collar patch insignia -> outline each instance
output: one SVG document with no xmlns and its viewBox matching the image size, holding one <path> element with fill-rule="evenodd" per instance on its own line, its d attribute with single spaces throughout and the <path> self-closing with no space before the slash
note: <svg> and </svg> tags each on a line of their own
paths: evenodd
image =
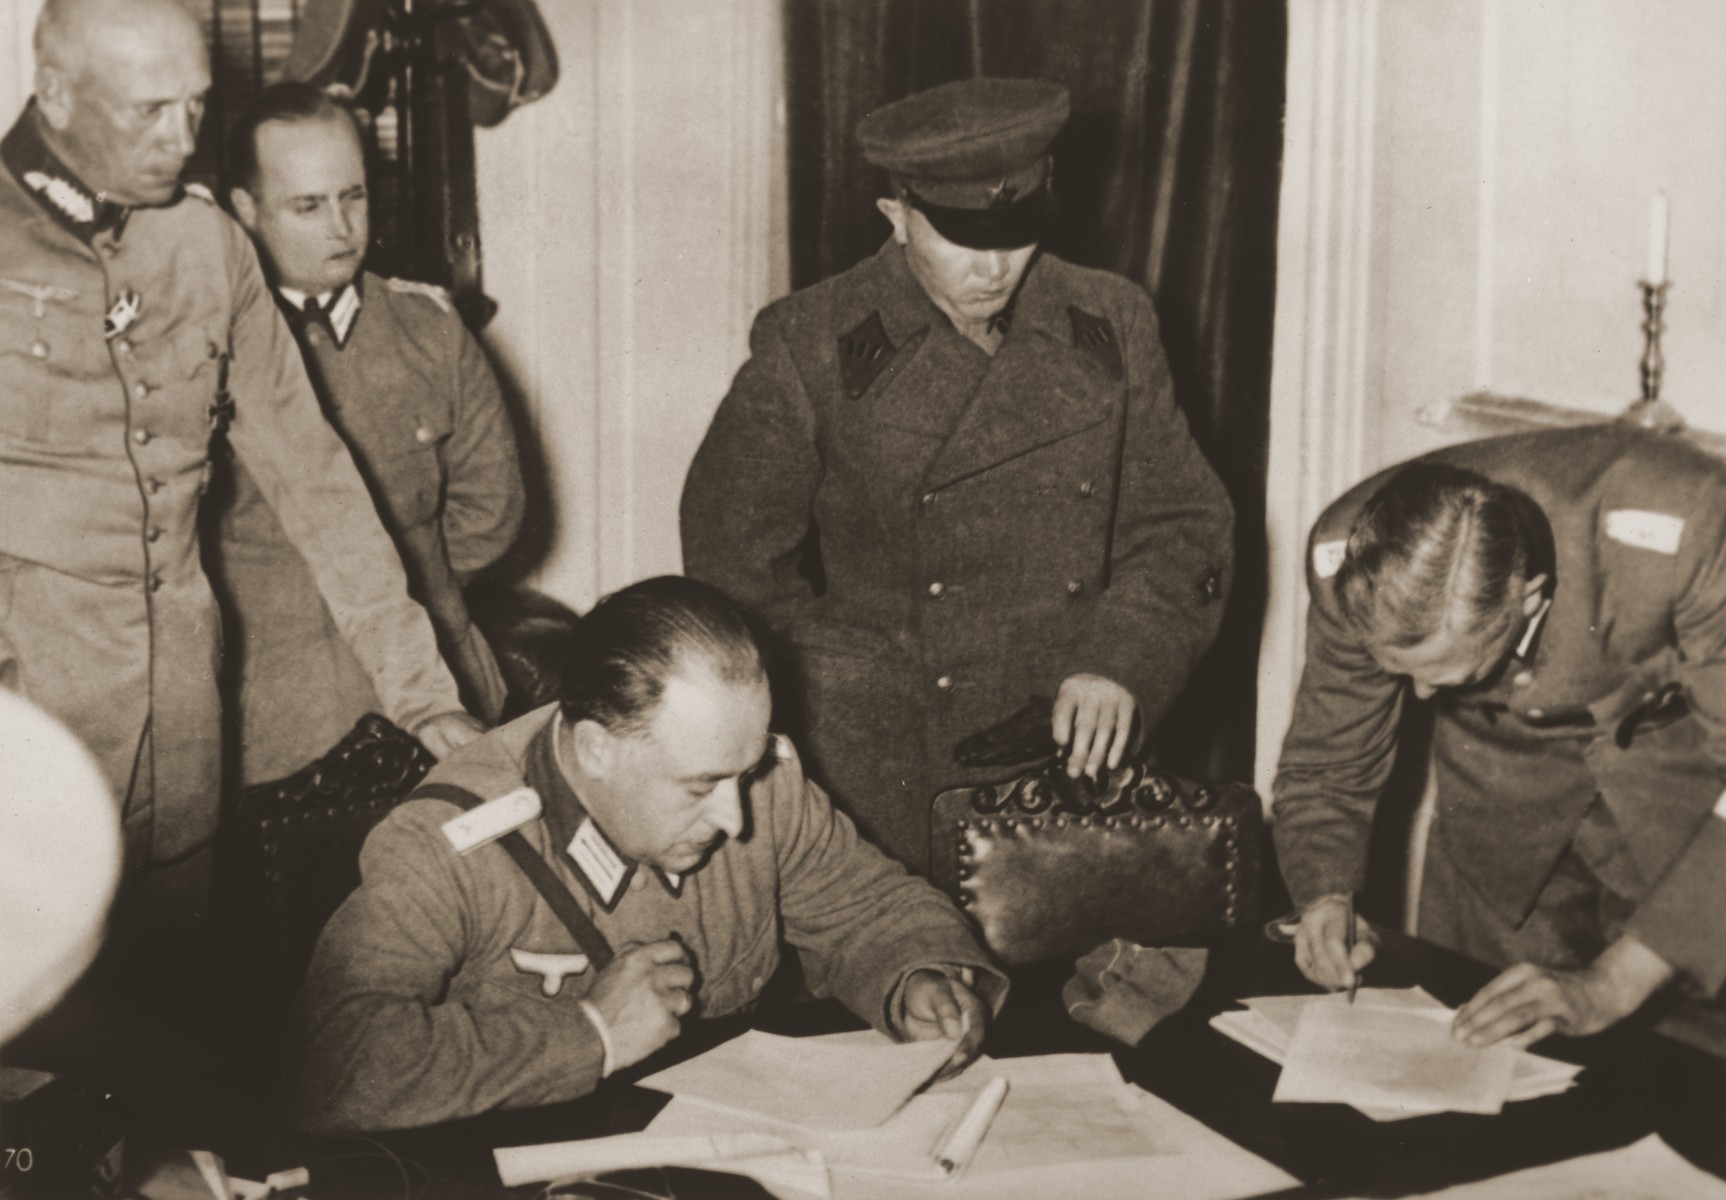
<svg viewBox="0 0 1726 1200">
<path fill-rule="evenodd" d="M 26 185 L 41 194 L 70 220 L 85 224 L 94 223 L 96 214 L 94 201 L 80 189 L 68 181 L 34 170 L 24 172 L 23 178 Z"/>
<path fill-rule="evenodd" d="M 583 819 L 567 847 L 567 852 L 577 869 L 577 874 L 597 902 L 609 913 L 614 909 L 620 896 L 634 871 L 634 864 L 626 860 L 590 816 Z"/>
</svg>

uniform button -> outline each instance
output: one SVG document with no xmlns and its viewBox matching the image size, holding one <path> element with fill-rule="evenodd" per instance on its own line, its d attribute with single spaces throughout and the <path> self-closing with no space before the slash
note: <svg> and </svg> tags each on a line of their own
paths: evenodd
<svg viewBox="0 0 1726 1200">
<path fill-rule="evenodd" d="M 38 359 L 47 357 L 49 347 L 43 340 L 35 340 L 31 346 L 31 354 Z"/>
<path fill-rule="evenodd" d="M 645 873 L 638 869 L 633 875 L 629 885 L 632 890 L 639 891 L 646 887 L 647 878 Z"/>
<path fill-rule="evenodd" d="M 162 534 L 162 529 L 158 526 L 152 526 L 147 530 L 146 537 L 148 542 L 153 543 L 158 542 Z"/>
<path fill-rule="evenodd" d="M 1525 687 L 1529 685 L 1533 682 L 1533 676 L 1531 672 L 1526 670 L 1516 673 L 1513 677 L 1512 682 L 1515 687 Z"/>
<path fill-rule="evenodd" d="M 116 348 L 121 355 L 129 355 L 133 350 L 133 344 L 129 339 L 122 337 L 115 342 Z"/>
<path fill-rule="evenodd" d="M 152 438 L 151 432 L 147 428 L 139 427 L 132 431 L 132 439 L 136 444 L 141 446 L 149 443 Z"/>
<path fill-rule="evenodd" d="M 163 486 L 162 481 L 156 478 L 151 478 L 146 481 L 145 486 L 148 493 L 152 495 L 158 494 Z"/>
<path fill-rule="evenodd" d="M 764 977 L 758 975 L 751 980 L 751 992 L 760 992 L 764 987 L 766 981 Z"/>
<path fill-rule="evenodd" d="M 117 242 L 110 240 L 99 243 L 100 252 L 105 256 L 109 258 L 117 257 L 121 251 L 121 245 Z"/>
<path fill-rule="evenodd" d="M 149 577 L 148 585 L 149 591 L 153 593 L 157 592 L 161 589 L 163 581 L 159 574 L 154 574 Z"/>
<path fill-rule="evenodd" d="M 1094 494 L 1094 483 L 1089 480 L 1085 480 L 1079 486 L 1078 491 L 1080 496 L 1088 498 Z"/>
<path fill-rule="evenodd" d="M 1083 589 L 1083 581 L 1076 579 L 1071 579 L 1065 582 L 1065 589 L 1070 596 L 1075 596 L 1081 593 Z"/>
<path fill-rule="evenodd" d="M 925 507 L 932 507 L 936 502 L 936 493 L 927 493 L 922 496 L 921 501 Z"/>
<path fill-rule="evenodd" d="M 1543 719 L 1546 715 L 1545 709 L 1540 708 L 1530 708 L 1527 712 L 1527 716 L 1532 719 L 1537 720 Z"/>
<path fill-rule="evenodd" d="M 954 685 L 954 681 L 952 677 L 948 675 L 942 675 L 935 680 L 935 687 L 939 690 L 944 691 L 950 691 Z"/>
<path fill-rule="evenodd" d="M 134 385 L 132 391 L 135 398 L 141 400 L 147 397 L 152 389 L 147 383 L 141 381 Z"/>
<path fill-rule="evenodd" d="M 941 581 L 936 581 L 929 584 L 928 589 L 928 594 L 933 598 L 940 599 L 946 592 L 946 586 Z"/>
<path fill-rule="evenodd" d="M 436 435 L 430 430 L 424 427 L 418 427 L 414 433 L 415 438 L 420 444 L 425 445 L 432 443 L 435 439 Z"/>
</svg>

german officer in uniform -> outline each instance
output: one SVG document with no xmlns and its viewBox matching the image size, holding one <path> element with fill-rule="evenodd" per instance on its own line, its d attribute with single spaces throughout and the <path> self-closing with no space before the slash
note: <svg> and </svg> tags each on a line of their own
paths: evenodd
<svg viewBox="0 0 1726 1200">
<path fill-rule="evenodd" d="M 423 610 L 411 602 L 393 547 L 345 448 L 326 424 L 243 231 L 202 194 L 180 187 L 179 173 L 193 146 L 210 77 L 197 21 L 175 0 L 48 0 L 37 28 L 37 93 L 0 146 L 0 512 L 0 683 L 24 693 L 65 723 L 90 747 L 122 802 L 129 881 L 146 885 L 121 895 L 122 916 L 139 923 L 112 941 L 143 959 L 151 979 L 168 978 L 171 967 L 146 955 L 186 953 L 208 911 L 209 855 L 219 801 L 218 619 L 200 559 L 196 524 L 213 430 L 222 425 L 307 563 L 394 719 L 441 754 L 475 735 Z"/>
<path fill-rule="evenodd" d="M 893 233 L 873 259 L 766 308 L 753 327 L 750 357 L 718 410 L 684 485 L 681 528 L 686 568 L 754 606 L 791 645 L 798 661 L 813 772 L 890 852 L 921 870 L 929 861 L 929 806 L 936 791 L 966 778 L 951 759 L 956 741 L 1000 722 L 1034 695 L 1054 698 L 1050 730 L 1074 774 L 1118 763 L 1140 730 L 1158 722 L 1217 629 L 1231 556 L 1231 506 L 1177 409 L 1150 299 L 1136 284 L 1038 251 L 1055 213 L 1049 148 L 1069 114 L 1066 90 L 1045 81 L 971 79 L 920 93 L 868 115 L 857 131 L 866 158 L 889 174 L 890 194 L 877 202 Z M 800 558 L 818 546 L 818 571 L 800 570 Z"/>
<path fill-rule="evenodd" d="M 495 657 L 469 615 L 462 584 L 502 556 L 521 527 L 523 488 L 515 442 L 496 379 L 483 352 L 440 288 L 381 277 L 361 269 L 370 230 L 363 149 L 351 113 L 310 84 L 289 82 L 267 87 L 233 129 L 234 211 L 257 242 L 281 307 L 297 335 L 326 415 L 356 459 L 407 570 L 413 596 L 426 606 L 469 710 L 494 722 L 502 710 L 506 689 Z M 364 713 L 381 709 L 371 678 L 344 640 L 309 571 L 251 474 L 236 463 L 220 517 L 217 586 L 232 609 L 230 654 L 238 658 L 239 760 L 242 783 L 255 783 L 291 774 L 331 748 Z"/>
<path fill-rule="evenodd" d="M 1370 930 L 1346 953 L 1347 896 L 1361 885 L 1371 816 L 1396 756 L 1399 716 L 1409 697 L 1436 704 L 1437 809 L 1428 840 L 1419 911 L 1421 935 L 1507 970 L 1458 1013 L 1456 1032 L 1474 1043 L 1593 1033 L 1624 1017 L 1672 980 L 1711 997 L 1726 979 L 1726 466 L 1685 442 L 1617 425 L 1503 437 L 1444 449 L 1361 483 L 1325 511 L 1310 538 L 1307 662 L 1275 783 L 1275 838 L 1283 871 L 1298 905 L 1297 961 L 1313 981 L 1345 987 L 1374 954 Z"/>
<path fill-rule="evenodd" d="M 867 844 L 803 774 L 789 739 L 769 733 L 771 699 L 758 643 L 739 610 L 713 587 L 679 576 L 636 583 L 597 604 L 571 639 L 560 701 L 492 732 L 437 767 L 425 784 L 372 832 L 361 855 L 362 882 L 324 928 L 297 1008 L 298 1112 L 302 1124 L 321 1131 L 396 1128 L 578 1097 L 673 1039 L 686 1015 L 716 1016 L 751 1008 L 780 961 L 783 939 L 796 947 L 809 985 L 900 1040 L 956 1039 L 949 1070 L 974 1058 L 1006 987 L 951 901 Z"/>
</svg>

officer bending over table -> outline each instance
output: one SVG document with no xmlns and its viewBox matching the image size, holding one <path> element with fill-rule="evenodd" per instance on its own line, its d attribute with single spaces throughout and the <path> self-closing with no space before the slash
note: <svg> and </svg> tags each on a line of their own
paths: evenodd
<svg viewBox="0 0 1726 1200">
<path fill-rule="evenodd" d="M 760 647 L 736 607 L 714 587 L 681 577 L 647 579 L 604 599 L 581 622 L 570 649 L 562 700 L 493 731 L 439 765 L 420 789 L 373 830 L 361 854 L 362 883 L 324 928 L 296 1009 L 297 1118 L 315 1131 L 400 1128 L 575 1098 L 674 1039 L 684 1016 L 718 1016 L 751 1007 L 779 963 L 781 934 L 796 949 L 813 992 L 836 997 L 876 1027 L 904 1040 L 961 1038 L 949 1070 L 973 1058 L 1007 987 L 949 900 L 874 849 L 805 777 L 788 739 L 769 733 L 770 695 Z M 523 867 L 551 875 L 541 892 Z"/>
<path fill-rule="evenodd" d="M 1674 979 L 1703 997 L 1720 993 L 1726 968 L 1726 465 L 1684 441 L 1614 424 L 1491 439 L 1444 449 L 1362 482 L 1325 511 L 1310 538 L 1307 661 L 1275 784 L 1275 844 L 1300 917 L 1296 961 L 1314 982 L 1346 987 L 1375 954 L 1370 930 L 1346 953 L 1347 895 L 1362 885 L 1371 815 L 1395 760 L 1401 708 L 1409 696 L 1435 704 L 1436 811 L 1428 841 L 1418 915 L 1421 936 L 1506 970 L 1458 1012 L 1455 1033 L 1475 1044 L 1594 1033 L 1627 1016 Z"/>
</svg>

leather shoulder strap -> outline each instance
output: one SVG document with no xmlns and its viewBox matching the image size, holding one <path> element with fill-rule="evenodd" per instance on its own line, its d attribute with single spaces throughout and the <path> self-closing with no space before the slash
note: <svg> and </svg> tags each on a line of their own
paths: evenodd
<svg viewBox="0 0 1726 1200">
<path fill-rule="evenodd" d="M 499 838 L 499 843 L 509 854 L 567 929 L 596 971 L 604 970 L 615 957 L 612 947 L 553 870 L 517 830 Z M 485 802 L 475 793 L 451 784 L 435 783 L 421 786 L 409 797 L 444 800 L 467 811 Z"/>
</svg>

